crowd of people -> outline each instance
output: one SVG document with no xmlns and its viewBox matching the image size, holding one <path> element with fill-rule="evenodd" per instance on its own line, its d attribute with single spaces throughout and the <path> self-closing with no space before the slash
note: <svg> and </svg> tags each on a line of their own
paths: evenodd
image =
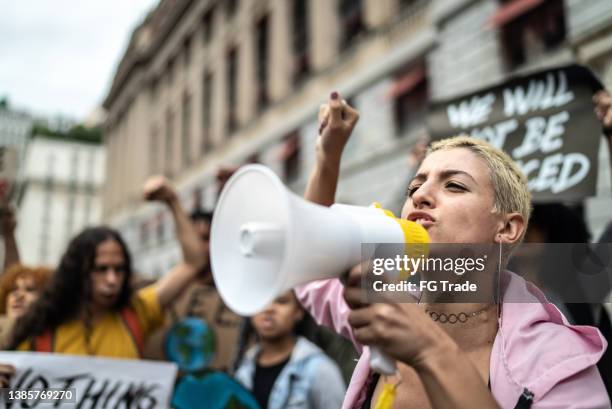
<svg viewBox="0 0 612 409">
<path fill-rule="evenodd" d="M 611 356 L 606 349 L 610 336 L 610 318 L 601 304 L 551 304 L 534 284 L 514 272 L 504 269 L 500 282 L 501 302 L 477 303 L 438 303 L 434 294 L 423 291 L 416 303 L 368 302 L 362 294 L 362 264 L 352 268 L 346 280 L 330 279 L 305 284 L 279 296 L 264 311 L 250 318 L 231 317 L 233 355 L 216 367 L 230 372 L 254 397 L 261 408 L 374 408 L 391 389 L 394 400 L 388 408 L 609 408 L 612 380 Z M 151 177 L 144 186 L 144 199 L 163 203 L 172 216 L 183 259 L 156 282 L 137 287 L 130 252 L 119 232 L 107 226 L 89 227 L 72 239 L 57 266 L 34 267 L 21 264 L 14 234 L 16 222 L 10 208 L 3 208 L 1 225 L 5 249 L 4 271 L 0 280 L 0 309 L 5 316 L 0 339 L 5 350 L 133 359 L 148 358 L 147 345 L 192 287 L 201 285 L 213 291 L 209 246 L 212 215 L 197 208 L 189 217 L 170 182 L 162 176 Z M 432 243 L 489 243 L 513 247 L 522 242 L 589 242 L 589 233 L 578 212 L 562 204 L 533 206 L 525 177 L 507 154 L 480 140 L 463 135 L 431 143 L 427 151 L 421 140 L 410 155 L 412 171 L 400 217 L 423 225 Z M 315 164 L 304 195 L 307 200 L 326 206 L 334 204 L 342 153 L 360 116 L 336 91 L 320 111 Z M 349 340 L 359 358 L 347 386 L 337 362 L 305 335 L 305 322 L 310 319 Z M 398 362 L 397 374 L 383 377 L 369 369 L 370 347 L 377 347 Z M 595 109 L 612 148 L 612 97 L 603 91 L 594 97 Z M 8 387 L 16 368 L 0 362 L 0 386 Z M 461 322 L 442 322 L 438 317 L 464 314 L 468 318 Z M 505 298 L 529 300 L 521 303 L 504 302 Z M 200 317 L 211 307 L 201 306 Z M 560 224 L 570 230 L 558 230 Z"/>
</svg>

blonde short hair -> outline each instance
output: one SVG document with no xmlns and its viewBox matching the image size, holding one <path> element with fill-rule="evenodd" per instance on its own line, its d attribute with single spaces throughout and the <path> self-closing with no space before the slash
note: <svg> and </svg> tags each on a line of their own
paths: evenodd
<svg viewBox="0 0 612 409">
<path fill-rule="evenodd" d="M 524 235 L 531 212 L 531 195 L 528 189 L 526 177 L 509 155 L 485 141 L 464 135 L 457 136 L 433 142 L 428 153 L 439 151 L 460 148 L 468 149 L 484 160 L 489 168 L 494 195 L 493 211 L 505 214 L 517 212 L 524 217 L 525 227 L 521 240 Z"/>
</svg>

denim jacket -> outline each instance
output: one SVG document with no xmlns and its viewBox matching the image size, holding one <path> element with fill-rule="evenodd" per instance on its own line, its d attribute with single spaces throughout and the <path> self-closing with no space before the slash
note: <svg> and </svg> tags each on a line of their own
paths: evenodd
<svg viewBox="0 0 612 409">
<path fill-rule="evenodd" d="M 292 352 L 290 359 L 277 378 L 271 390 L 267 408 L 261 409 L 335 409 L 341 407 L 345 392 L 345 385 L 338 367 L 325 353 L 312 343 L 303 337 L 299 337 Z M 235 378 L 251 391 L 252 388 L 256 365 L 256 360 L 260 350 L 259 344 L 248 351 L 235 374 Z"/>
</svg>

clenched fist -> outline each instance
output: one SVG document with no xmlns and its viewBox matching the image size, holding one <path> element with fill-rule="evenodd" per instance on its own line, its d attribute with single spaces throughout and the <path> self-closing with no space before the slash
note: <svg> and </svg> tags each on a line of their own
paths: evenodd
<svg viewBox="0 0 612 409">
<path fill-rule="evenodd" d="M 150 201 L 160 201 L 169 204 L 177 200 L 177 195 L 175 190 L 171 183 L 163 176 L 152 176 L 144 183 L 143 193 L 144 199 Z"/>
</svg>

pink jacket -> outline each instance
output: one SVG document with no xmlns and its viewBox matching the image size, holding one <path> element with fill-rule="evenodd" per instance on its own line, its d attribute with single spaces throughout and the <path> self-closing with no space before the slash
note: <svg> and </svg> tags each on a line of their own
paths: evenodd
<svg viewBox="0 0 612 409">
<path fill-rule="evenodd" d="M 514 409 L 525 387 L 534 394 L 532 409 L 557 408 L 610 408 L 610 402 L 596 364 L 607 347 L 606 342 L 597 328 L 586 326 L 572 326 L 554 305 L 547 302 L 544 296 L 535 286 L 513 273 L 508 272 L 505 276 L 504 300 L 525 300 L 521 303 L 503 303 L 498 331 L 493 346 L 490 365 L 490 380 L 492 393 L 502 408 Z M 347 321 L 349 309 L 343 298 L 343 285 L 336 279 L 313 282 L 296 288 L 296 295 L 319 324 L 329 327 L 353 342 L 361 356 L 353 373 L 342 408 L 347 409 L 360 409 L 366 397 L 367 386 L 371 373 L 369 366 L 369 348 L 355 341 L 352 330 Z"/>
</svg>

